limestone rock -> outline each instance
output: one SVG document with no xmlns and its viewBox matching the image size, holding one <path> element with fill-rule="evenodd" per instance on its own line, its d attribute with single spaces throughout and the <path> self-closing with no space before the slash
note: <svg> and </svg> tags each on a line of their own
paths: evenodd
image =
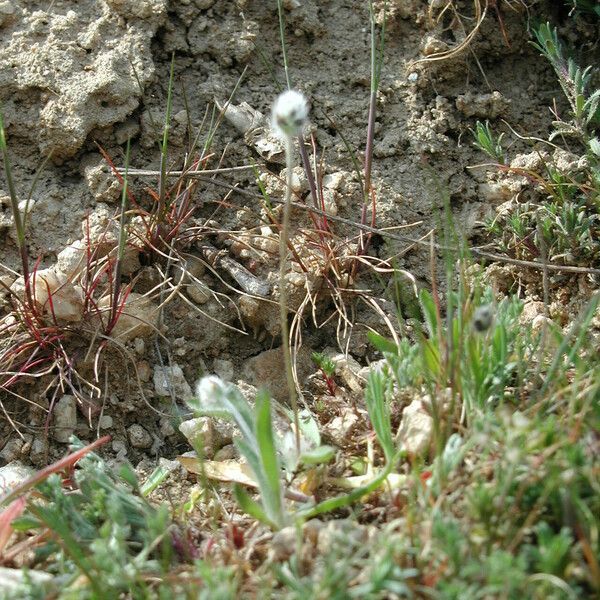
<svg viewBox="0 0 600 600">
<path fill-rule="evenodd" d="M 97 257 L 101 257 L 106 255 L 118 245 L 118 225 L 114 217 L 115 211 L 102 203 L 98 203 L 95 208 L 82 222 L 82 232 L 83 238 L 94 250 Z"/>
<path fill-rule="evenodd" d="M 83 173 L 89 189 L 96 201 L 101 202 L 114 203 L 120 199 L 122 191 L 122 186 L 118 179 L 103 159 L 100 161 L 97 155 L 93 155 L 86 159 L 83 168 Z"/>
<path fill-rule="evenodd" d="M 422 399 L 415 399 L 403 411 L 402 418 L 398 433 L 399 441 L 409 454 L 415 456 L 425 453 L 429 448 L 431 444 L 433 435 L 433 419 L 427 411 Z"/>
<path fill-rule="evenodd" d="M 364 386 L 364 382 L 359 375 L 362 367 L 351 355 L 337 352 L 330 348 L 324 350 L 324 354 L 332 360 L 335 365 L 335 374 L 342 379 L 348 388 L 354 392 L 360 392 Z"/>
<path fill-rule="evenodd" d="M 343 446 L 348 440 L 350 434 L 357 424 L 359 419 L 357 415 L 353 412 L 348 411 L 343 414 L 338 416 L 333 419 L 325 426 L 324 430 L 327 436 L 338 446 Z"/>
<path fill-rule="evenodd" d="M 122 311 L 114 327 L 111 331 L 111 337 L 117 338 L 122 342 L 131 340 L 138 337 L 142 338 L 150 335 L 155 332 L 158 316 L 158 307 L 151 299 L 146 296 L 136 293 L 129 293 Z M 107 316 L 110 309 L 112 298 L 108 296 L 103 296 L 98 303 L 98 308 Z"/>
<path fill-rule="evenodd" d="M 187 293 L 194 302 L 201 305 L 206 303 L 212 296 L 210 288 L 205 284 L 199 281 L 187 285 L 186 289 Z"/>
<path fill-rule="evenodd" d="M 166 0 L 85 0 L 65 7 L 52 3 L 38 11 L 36 3 L 14 0 L 12 9 L 18 18 L 4 20 L 4 40 L 0 63 L 0 101 L 4 107 L 5 121 L 10 124 L 17 135 L 30 140 L 44 154 L 52 153 L 56 161 L 75 155 L 93 129 L 109 127 L 123 120 L 138 107 L 141 91 L 135 74 L 143 85 L 149 83 L 154 75 L 151 47 L 153 36 L 166 17 Z M 77 10 L 67 10 L 71 5 Z"/>
<path fill-rule="evenodd" d="M 38 590 L 43 589 L 45 597 L 55 597 L 58 592 L 58 586 L 52 574 L 40 570 L 0 567 L 0 597 L 5 598 L 24 598 L 29 596 L 28 590 L 31 590 L 31 584 L 34 584 Z"/>
<path fill-rule="evenodd" d="M 34 474 L 34 470 L 17 461 L 8 464 L 0 468 L 0 495 L 1 495 L 23 483 Z"/>
<path fill-rule="evenodd" d="M 294 553 L 296 548 L 297 532 L 296 527 L 292 526 L 288 526 L 276 532 L 273 536 L 270 546 L 270 558 L 276 562 L 282 562 L 288 560 Z"/>
<path fill-rule="evenodd" d="M 214 420 L 209 417 L 201 417 L 185 421 L 180 424 L 179 429 L 189 442 L 191 446 L 199 452 L 206 459 L 211 460 L 214 456 L 216 451 L 220 449 L 224 444 L 223 440 L 214 425 Z"/>
<path fill-rule="evenodd" d="M 63 272 L 53 267 L 39 270 L 31 274 L 29 279 L 33 298 L 40 312 L 54 317 L 58 320 L 73 322 L 81 321 L 83 310 L 83 297 L 81 288 L 72 283 Z M 11 290 L 22 299 L 26 297 L 24 278 L 20 277 L 11 285 Z"/>
<path fill-rule="evenodd" d="M 456 100 L 456 108 L 463 114 L 468 117 L 477 117 L 483 119 L 494 119 L 506 113 L 507 110 L 510 105 L 510 101 L 497 91 L 493 91 L 495 92 L 482 94 L 474 94 L 470 92 L 458 96 Z"/>
<path fill-rule="evenodd" d="M 280 348 L 265 351 L 245 361 L 242 371 L 242 377 L 257 387 L 266 387 L 273 396 L 279 401 L 286 402 L 288 397 L 287 383 L 283 359 L 283 354 Z M 296 363 L 298 379 L 301 383 L 310 374 L 312 367 L 310 360 L 309 352 L 303 348 L 298 354 Z"/>
<path fill-rule="evenodd" d="M 9 438 L 0 452 L 0 459 L 6 463 L 9 463 L 17 459 L 21 454 L 23 447 L 25 443 L 20 437 L 14 436 L 16 437 Z"/>
</svg>

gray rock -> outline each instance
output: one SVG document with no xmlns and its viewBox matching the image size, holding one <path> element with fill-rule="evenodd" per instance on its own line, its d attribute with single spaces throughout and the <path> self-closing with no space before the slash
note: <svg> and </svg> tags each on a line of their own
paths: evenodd
<svg viewBox="0 0 600 600">
<path fill-rule="evenodd" d="M 75 397 L 71 395 L 64 395 L 56 404 L 53 410 L 53 423 L 54 421 L 53 438 L 60 443 L 68 443 L 70 437 L 73 433 L 77 425 L 77 402 Z"/>
<path fill-rule="evenodd" d="M 281 348 L 276 348 L 261 353 L 246 360 L 242 369 L 242 378 L 258 387 L 266 387 L 273 397 L 283 403 L 289 404 L 286 375 L 283 360 L 283 353 Z M 303 382 L 313 369 L 308 350 L 301 348 L 296 358 L 296 366 L 299 382 Z"/>
<path fill-rule="evenodd" d="M 208 417 L 200 417 L 182 422 L 179 426 L 179 429 L 189 442 L 192 447 L 202 454 L 205 459 L 212 459 L 216 451 L 220 447 L 217 433 L 214 427 L 212 418 Z"/>
<path fill-rule="evenodd" d="M 145 355 L 146 347 L 144 339 L 138 337 L 134 339 L 133 343 L 135 352 L 140 356 L 141 356 Z"/>
<path fill-rule="evenodd" d="M 113 450 L 116 454 L 115 460 L 118 462 L 126 458 L 127 452 L 127 447 L 123 440 L 114 440 L 111 445 Z"/>
<path fill-rule="evenodd" d="M 100 418 L 99 423 L 100 430 L 101 429 L 108 429 L 112 428 L 113 424 L 113 418 L 109 415 L 104 415 Z"/>
<path fill-rule="evenodd" d="M 371 362 L 368 366 L 363 367 L 358 371 L 357 375 L 361 380 L 366 382 L 371 372 L 378 373 L 383 372 L 387 364 L 386 358 Z"/>
<path fill-rule="evenodd" d="M 156 330 L 158 315 L 158 306 L 147 296 L 133 292 L 128 295 L 122 311 L 114 327 L 111 331 L 111 337 L 118 338 L 120 342 L 125 342 L 140 337 L 146 337 L 152 335 Z M 98 303 L 98 308 L 106 310 L 111 306 L 112 298 L 108 295 L 101 297 Z"/>
<path fill-rule="evenodd" d="M 210 459 L 214 457 L 216 452 L 226 445 L 231 443 L 234 436 L 237 430 L 233 424 L 223 420 L 210 417 L 200 417 L 180 423 L 179 429 L 190 443 L 193 448 L 201 448 L 205 458 Z"/>
<path fill-rule="evenodd" d="M 29 456 L 32 462 L 37 465 L 43 464 L 47 464 L 48 445 L 48 441 L 46 437 L 41 437 L 35 438 L 32 442 L 30 451 Z"/>
<path fill-rule="evenodd" d="M 0 457 L 5 463 L 9 463 L 17 459 L 21 455 L 21 451 L 24 444 L 23 440 L 19 437 L 15 437 L 8 440 L 0 452 Z"/>
<path fill-rule="evenodd" d="M 173 425 L 170 417 L 161 417 L 159 424 L 161 436 L 164 438 L 169 437 L 175 434 L 175 429 Z"/>
<path fill-rule="evenodd" d="M 192 300 L 198 304 L 202 305 L 209 301 L 212 296 L 210 288 L 205 284 L 201 282 L 193 282 L 188 285 L 186 289 L 188 294 Z"/>
<path fill-rule="evenodd" d="M 136 364 L 138 377 L 139 377 L 140 381 L 145 383 L 149 382 L 151 377 L 152 373 L 149 363 L 145 360 L 141 360 Z"/>
<path fill-rule="evenodd" d="M 270 546 L 270 559 L 277 562 L 282 562 L 287 560 L 294 554 L 296 547 L 297 531 L 295 526 L 288 526 L 276 532 L 273 536 Z"/>
<path fill-rule="evenodd" d="M 343 380 L 346 385 L 351 391 L 359 392 L 363 389 L 364 382 L 359 375 L 362 367 L 353 357 L 347 354 L 336 352 L 332 348 L 327 348 L 323 353 L 335 363 L 335 374 Z"/>
<path fill-rule="evenodd" d="M 85 241 L 81 240 L 77 240 L 63 249 L 57 256 L 57 261 L 56 268 L 67 276 L 67 278 L 72 278 L 85 267 L 86 255 L 86 250 Z"/>
<path fill-rule="evenodd" d="M 215 359 L 213 362 L 213 369 L 216 374 L 222 379 L 227 382 L 232 382 L 234 378 L 234 365 L 232 361 L 223 359 Z"/>
<path fill-rule="evenodd" d="M 163 397 L 171 397 L 171 390 L 177 399 L 184 401 L 192 397 L 192 389 L 185 379 L 183 372 L 180 366 L 175 363 L 170 366 L 164 366 L 156 365 L 154 368 L 153 380 L 156 394 Z"/>
<path fill-rule="evenodd" d="M 171 460 L 161 457 L 159 460 L 159 467 L 163 468 L 170 472 L 174 472 L 182 469 L 181 463 L 177 460 Z"/>
<path fill-rule="evenodd" d="M 145 428 L 138 424 L 134 424 L 129 427 L 127 431 L 129 440 L 131 445 L 135 448 L 143 449 L 147 449 L 151 447 L 153 442 L 152 437 L 148 431 Z"/>
<path fill-rule="evenodd" d="M 214 460 L 218 461 L 233 460 L 239 458 L 239 453 L 235 445 L 231 444 L 227 444 L 217 451 L 214 456 Z"/>
<path fill-rule="evenodd" d="M 325 431 L 331 440 L 338 446 L 342 446 L 349 440 L 347 439 L 358 422 L 358 416 L 353 412 L 348 411 L 343 414 L 332 419 L 325 427 Z"/>
</svg>

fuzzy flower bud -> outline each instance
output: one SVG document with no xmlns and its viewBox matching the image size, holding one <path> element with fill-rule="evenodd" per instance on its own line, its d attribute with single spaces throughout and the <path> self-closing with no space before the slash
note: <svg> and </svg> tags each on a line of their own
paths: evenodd
<svg viewBox="0 0 600 600">
<path fill-rule="evenodd" d="M 300 92 L 293 90 L 288 90 L 279 95 L 275 101 L 272 111 L 272 126 L 274 131 L 282 138 L 290 138 L 301 134 L 307 122 L 308 116 L 308 103 L 305 97 Z"/>
<path fill-rule="evenodd" d="M 188 403 L 194 410 L 201 412 L 208 412 L 217 411 L 223 408 L 222 398 L 227 394 L 231 385 L 226 383 L 215 375 L 210 375 L 201 378 L 196 385 L 196 393 L 195 398 L 191 399 Z"/>
<path fill-rule="evenodd" d="M 491 326 L 493 322 L 494 315 L 493 310 L 491 305 L 484 305 L 476 308 L 473 318 L 473 325 L 476 331 L 481 333 L 487 331 Z"/>
</svg>

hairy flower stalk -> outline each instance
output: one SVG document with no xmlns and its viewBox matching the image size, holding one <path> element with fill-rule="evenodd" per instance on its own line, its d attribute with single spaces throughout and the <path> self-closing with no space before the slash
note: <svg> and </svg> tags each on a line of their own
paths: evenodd
<svg viewBox="0 0 600 600">
<path fill-rule="evenodd" d="M 290 403 L 294 414 L 294 420 L 297 450 L 300 454 L 300 434 L 298 410 L 298 404 L 291 357 L 288 321 L 288 310 L 286 280 L 288 257 L 289 224 L 292 182 L 293 152 L 293 138 L 301 135 L 306 124 L 308 116 L 308 105 L 304 95 L 291 89 L 278 96 L 274 104 L 272 114 L 272 126 L 274 130 L 285 142 L 287 179 L 282 224 L 279 240 L 280 263 L 279 280 L 279 294 L 280 322 L 284 362 Z"/>
</svg>

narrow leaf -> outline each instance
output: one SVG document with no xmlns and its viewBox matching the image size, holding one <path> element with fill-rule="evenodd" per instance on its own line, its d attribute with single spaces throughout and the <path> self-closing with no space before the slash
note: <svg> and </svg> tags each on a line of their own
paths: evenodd
<svg viewBox="0 0 600 600">
<path fill-rule="evenodd" d="M 367 334 L 370 343 L 378 350 L 383 353 L 397 353 L 398 349 L 395 343 L 376 333 L 370 330 Z"/>
<path fill-rule="evenodd" d="M 107 435 L 86 446 L 81 448 L 38 472 L 19 486 L 10 491 L 0 498 L 0 506 L 7 504 L 48 478 L 51 474 L 61 472 L 66 469 L 71 467 L 88 453 L 112 439 Z"/>
<path fill-rule="evenodd" d="M 437 337 L 438 329 L 438 316 L 436 306 L 432 296 L 427 290 L 422 290 L 419 296 L 419 300 L 423 313 L 429 334 L 433 338 Z"/>
<path fill-rule="evenodd" d="M 3 550 L 13 531 L 12 521 L 21 515 L 25 507 L 26 501 L 26 497 L 21 497 L 11 503 L 0 515 L 0 557 L 2 554 Z"/>
<path fill-rule="evenodd" d="M 331 461 L 335 455 L 335 449 L 332 447 L 327 445 L 323 445 L 302 454 L 300 458 L 300 462 L 305 465 L 325 464 Z"/>
<path fill-rule="evenodd" d="M 272 528 L 279 529 L 267 516 L 260 504 L 253 500 L 242 486 L 238 484 L 234 484 L 234 495 L 241 509 L 254 518 L 262 522 Z"/>
<path fill-rule="evenodd" d="M 390 461 L 394 453 L 389 409 L 386 398 L 386 386 L 383 373 L 376 371 L 371 371 L 368 376 L 365 394 L 365 398 L 370 419 L 384 453 L 386 461 Z"/>
<path fill-rule="evenodd" d="M 267 393 L 263 391 L 258 394 L 256 401 L 256 436 L 258 443 L 263 472 L 266 483 L 266 489 L 261 489 L 263 499 L 270 517 L 278 524 L 282 524 L 282 502 L 280 472 L 280 468 L 273 436 L 271 418 L 270 399 Z"/>
</svg>

